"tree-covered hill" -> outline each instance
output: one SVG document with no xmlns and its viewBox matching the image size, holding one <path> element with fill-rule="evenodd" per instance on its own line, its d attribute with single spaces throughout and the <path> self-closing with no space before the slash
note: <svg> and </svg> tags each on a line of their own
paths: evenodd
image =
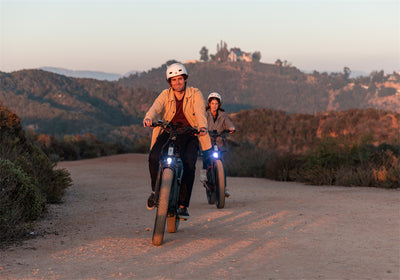
<svg viewBox="0 0 400 280">
<path fill-rule="evenodd" d="M 271 150 L 285 153 L 298 154 L 302 153 L 311 149 L 323 139 L 331 138 L 338 139 L 349 144 L 366 142 L 375 145 L 379 145 L 385 143 L 396 145 L 400 145 L 400 113 L 393 113 L 380 110 L 368 109 L 364 110 L 358 109 L 353 109 L 339 112 L 333 111 L 315 114 L 288 114 L 282 111 L 278 111 L 265 109 L 255 109 L 251 110 L 245 110 L 230 115 L 237 129 L 237 133 L 230 137 L 237 143 L 248 143 L 264 150 Z"/>
<path fill-rule="evenodd" d="M 135 74 L 115 82 L 73 78 L 40 70 L 26 70 L 9 73 L 0 72 L 0 101 L 20 116 L 24 127 L 33 129 L 37 133 L 43 133 L 55 136 L 93 134 L 100 140 L 109 142 L 134 143 L 150 133 L 141 127 L 142 118 L 158 94 L 168 86 L 165 77 L 166 66 L 176 61 L 169 61 L 161 66 L 142 73 Z M 379 72 L 373 72 L 370 76 L 350 79 L 349 70 L 345 68 L 343 73 L 317 73 L 307 74 L 294 67 L 253 62 L 222 62 L 210 61 L 186 64 L 189 74 L 189 84 L 199 88 L 205 97 L 212 91 L 220 92 L 223 97 L 223 107 L 230 113 L 252 108 L 276 110 L 291 114 L 316 114 L 320 112 L 370 108 L 387 111 L 400 112 L 400 77 L 396 74 L 389 76 Z"/>
<path fill-rule="evenodd" d="M 306 82 L 307 75 L 293 67 L 286 67 L 284 68 L 262 63 L 233 62 L 212 62 L 194 63 L 186 65 L 189 75 L 188 84 L 200 89 L 205 97 L 211 92 L 216 91 L 222 94 L 223 98 L 224 106 L 228 111 L 236 111 L 239 109 L 256 108 L 254 107 L 278 109 L 290 112 L 295 112 L 302 113 L 325 110 L 329 101 L 329 95 L 326 89 L 318 90 Z M 171 63 L 171 61 L 159 68 L 120 79 L 118 83 L 135 88 L 139 87 L 158 91 L 168 86 L 165 80 L 165 75 L 166 65 Z M 307 104 L 307 106 L 302 106 L 302 104 Z"/>
<path fill-rule="evenodd" d="M 222 94 L 224 101 L 224 106 L 230 113 L 240 109 L 255 108 L 262 108 L 280 110 L 291 113 L 313 113 L 331 110 L 345 110 L 353 108 L 365 109 L 370 108 L 395 111 L 400 112 L 400 96 L 395 94 L 400 88 L 400 75 L 393 75 L 391 83 L 387 83 L 389 76 L 384 77 L 383 72 L 374 72 L 368 77 L 361 77 L 354 79 L 349 78 L 351 71 L 346 67 L 342 73 L 317 73 L 307 74 L 294 67 L 253 62 L 222 62 L 210 61 L 186 64 L 189 75 L 188 84 L 200 89 L 205 97 L 211 92 L 216 91 Z M 167 86 L 165 79 L 166 66 L 176 61 L 170 61 L 160 67 L 120 79 L 118 83 L 135 88 L 145 88 L 150 90 L 159 91 Z"/>
<path fill-rule="evenodd" d="M 114 82 L 101 81 L 92 79 L 82 79 L 70 78 L 60 75 L 40 70 L 26 70 L 10 73 L 0 73 L 0 100 L 19 115 L 25 128 L 31 128 L 38 132 L 55 135 L 76 134 L 82 134 L 93 131 L 97 134 L 106 135 L 115 127 L 128 126 L 140 123 L 144 112 L 150 105 L 157 93 L 146 89 L 128 88 Z"/>
<path fill-rule="evenodd" d="M 295 181 L 319 185 L 362 186 L 393 188 L 400 188 L 400 113 L 393 113 L 372 109 L 361 110 L 353 109 L 347 111 L 319 113 L 314 115 L 308 114 L 288 114 L 284 112 L 265 109 L 244 110 L 231 116 L 237 128 L 237 132 L 229 137 L 225 166 L 229 176 L 263 177 L 275 180 Z"/>
</svg>

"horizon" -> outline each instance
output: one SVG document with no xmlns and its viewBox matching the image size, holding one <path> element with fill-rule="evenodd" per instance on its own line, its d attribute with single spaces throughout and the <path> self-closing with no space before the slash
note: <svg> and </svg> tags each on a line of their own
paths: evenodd
<svg viewBox="0 0 400 280">
<path fill-rule="evenodd" d="M 142 71 L 134 70 L 129 71 L 125 73 L 120 73 L 100 71 L 87 69 L 70 69 L 61 67 L 49 66 L 41 66 L 43 67 L 31 68 L 27 68 L 10 71 L 9 72 L 0 70 L 0 72 L 9 73 L 21 71 L 38 70 L 42 70 L 62 75 L 73 77 L 87 77 L 92 76 L 89 74 L 103 74 L 112 76 L 119 75 L 118 79 L 127 76 L 136 72 L 137 73 L 146 72 L 152 69 Z M 359 71 L 350 69 L 351 71 L 350 77 L 369 76 L 373 71 L 369 73 L 363 71 Z M 316 70 L 312 70 L 300 69 L 294 65 L 290 66 L 296 68 L 300 71 L 306 74 L 311 74 Z M 320 73 L 342 73 L 344 69 L 337 71 L 317 71 Z M 384 72 L 385 75 L 389 75 L 393 73 L 393 72 L 388 73 Z M 109 77 L 104 79 L 108 80 L 115 80 Z M 158 68 L 162 66 L 162 64 L 153 68 Z M 198 61 L 195 63 L 203 63 L 203 61 Z M 400 71 L 393 71 L 399 74 L 400 74 Z M 260 63 L 268 64 L 269 63 L 261 62 Z M 90 75 L 84 75 L 85 72 Z M 382 69 L 376 71 L 384 71 Z M 185 61 L 183 64 L 187 64 Z"/>
<path fill-rule="evenodd" d="M 39 69 L 43 70 L 45 68 L 52 68 L 55 70 L 61 70 L 77 72 L 95 72 L 107 74 L 118 75 L 125 76 L 133 72 L 146 72 L 154 68 L 160 67 L 166 62 L 162 62 L 157 66 L 152 66 L 148 69 L 142 70 L 143 71 L 132 69 L 126 72 L 121 73 L 117 72 L 108 72 L 104 70 L 82 69 L 72 69 L 63 67 L 55 66 L 49 66 L 49 65 L 30 68 L 24 68 L 7 71 L 2 71 L 0 68 L 0 72 L 8 73 L 26 70 L 35 70 Z M 306 69 L 302 69 L 297 66 L 292 64 L 291 66 L 296 68 L 305 73 L 311 73 L 314 71 L 321 73 L 339 73 L 343 72 L 343 68 L 347 66 L 345 66 L 341 69 L 333 70 L 328 70 Z M 367 72 L 363 70 L 351 69 L 351 73 L 360 73 L 368 75 L 375 71 L 384 71 L 385 74 L 391 74 L 394 72 L 400 74 L 400 69 L 387 72 L 382 68 L 378 68 Z M 187 61 L 194 61 L 190 59 L 186 61 L 181 61 L 182 64 L 193 63 Z M 274 64 L 274 62 L 268 62 L 260 61 L 260 63 L 270 64 Z M 204 61 L 197 60 L 196 64 L 197 63 L 201 63 Z M 171 58 L 166 61 L 172 60 Z"/>
<path fill-rule="evenodd" d="M 262 63 L 273 64 L 277 59 L 286 60 L 301 71 L 340 72 L 347 66 L 353 72 L 369 73 L 382 70 L 387 74 L 400 71 L 400 3 L 395 0 L 348 0 L 287 0 L 279 1 L 241 0 L 229 1 L 193 0 L 189 1 L 173 0 L 166 3 L 160 0 L 143 1 L 139 0 L 96 1 L 92 0 L 76 1 L 56 0 L 52 1 L 38 0 L 0 0 L 1 18 L 0 71 L 7 72 L 45 67 L 63 68 L 75 71 L 90 71 L 119 74 L 123 75 L 131 71 L 148 71 L 173 59 L 183 62 L 200 59 L 200 49 L 205 46 L 211 55 L 216 53 L 216 45 L 223 41 L 227 43 L 228 50 L 237 46 L 246 52 L 260 51 Z"/>
<path fill-rule="evenodd" d="M 119 73 L 111 72 L 99 71 L 87 69 L 69 69 L 61 67 L 47 66 L 42 66 L 42 67 L 27 69 L 23 69 L 17 70 L 15 71 L 31 70 L 35 70 L 39 69 L 42 70 L 51 71 L 45 69 L 51 69 L 55 71 L 59 70 L 63 71 L 62 70 L 74 72 L 92 72 L 108 74 L 113 75 L 119 75 L 124 76 L 131 73 L 136 72 L 140 73 L 141 72 L 145 72 L 151 70 L 151 69 L 150 69 L 142 71 L 134 70 L 134 69 L 125 73 Z M 291 66 L 296 68 L 301 71 L 307 74 L 311 74 L 314 70 L 301 69 L 295 66 L 296 65 L 291 65 Z M 342 69 L 338 71 L 328 71 L 330 70 L 322 71 L 317 71 L 320 73 L 342 73 L 344 69 Z M 364 71 L 352 70 L 351 68 L 351 74 L 358 73 L 362 73 L 366 75 L 367 75 L 371 74 Z M 163 63 L 158 66 L 151 67 L 153 68 L 157 68 L 161 67 Z M 273 64 L 275 63 L 271 63 L 261 62 L 260 63 L 269 64 Z M 203 63 L 203 61 L 198 61 L 195 63 Z M 183 64 L 187 64 L 186 62 L 182 62 Z M 385 74 L 393 74 L 391 73 L 386 73 L 385 71 Z M 395 73 L 400 73 L 400 70 L 397 72 Z M 379 71 L 383 70 L 384 69 L 380 69 Z M 192 63 L 194 62 L 189 62 Z"/>
</svg>

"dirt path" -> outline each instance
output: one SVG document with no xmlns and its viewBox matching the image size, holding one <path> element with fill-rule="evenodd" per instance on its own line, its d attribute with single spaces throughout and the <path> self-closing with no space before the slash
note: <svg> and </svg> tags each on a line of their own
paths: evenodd
<svg viewBox="0 0 400 280">
<path fill-rule="evenodd" d="M 177 234 L 165 233 L 165 244 L 157 248 L 151 244 L 151 240 L 155 211 L 149 211 L 144 207 L 149 191 L 149 179 L 146 155 L 130 154 L 59 164 L 71 171 L 74 183 L 65 196 L 65 203 L 51 207 L 49 216 L 40 223 L 35 233 L 38 237 L 18 246 L 0 252 L 0 279 L 208 279 L 400 279 L 400 191 L 369 188 L 324 187 L 249 178 L 227 178 L 232 197 L 228 199 L 223 210 L 207 204 L 203 188 L 196 178 L 190 209 L 191 219 L 182 223 Z"/>
</svg>

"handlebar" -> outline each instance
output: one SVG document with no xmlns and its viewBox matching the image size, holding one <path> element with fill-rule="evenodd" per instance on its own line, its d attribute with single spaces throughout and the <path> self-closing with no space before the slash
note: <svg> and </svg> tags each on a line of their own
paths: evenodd
<svg viewBox="0 0 400 280">
<path fill-rule="evenodd" d="M 211 130 L 213 131 L 208 131 L 208 132 L 211 138 L 212 137 L 222 137 L 226 135 L 227 134 L 233 133 L 236 131 L 234 130 L 224 130 L 220 133 L 219 134 L 217 130 Z"/>
<path fill-rule="evenodd" d="M 192 127 L 180 127 L 179 125 L 169 122 L 160 120 L 155 123 L 154 123 L 149 127 L 161 127 L 166 131 L 169 133 L 174 132 L 172 133 L 179 134 L 184 134 L 188 133 L 191 134 L 196 135 L 200 133 L 200 131 Z"/>
</svg>

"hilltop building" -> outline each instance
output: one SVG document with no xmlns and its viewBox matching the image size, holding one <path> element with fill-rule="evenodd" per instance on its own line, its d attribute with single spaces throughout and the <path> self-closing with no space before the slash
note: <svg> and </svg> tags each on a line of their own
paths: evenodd
<svg viewBox="0 0 400 280">
<path fill-rule="evenodd" d="M 230 52 L 229 52 L 227 60 L 230 62 L 235 62 L 239 61 L 252 62 L 252 54 L 241 51 L 240 48 L 231 48 Z"/>
</svg>

